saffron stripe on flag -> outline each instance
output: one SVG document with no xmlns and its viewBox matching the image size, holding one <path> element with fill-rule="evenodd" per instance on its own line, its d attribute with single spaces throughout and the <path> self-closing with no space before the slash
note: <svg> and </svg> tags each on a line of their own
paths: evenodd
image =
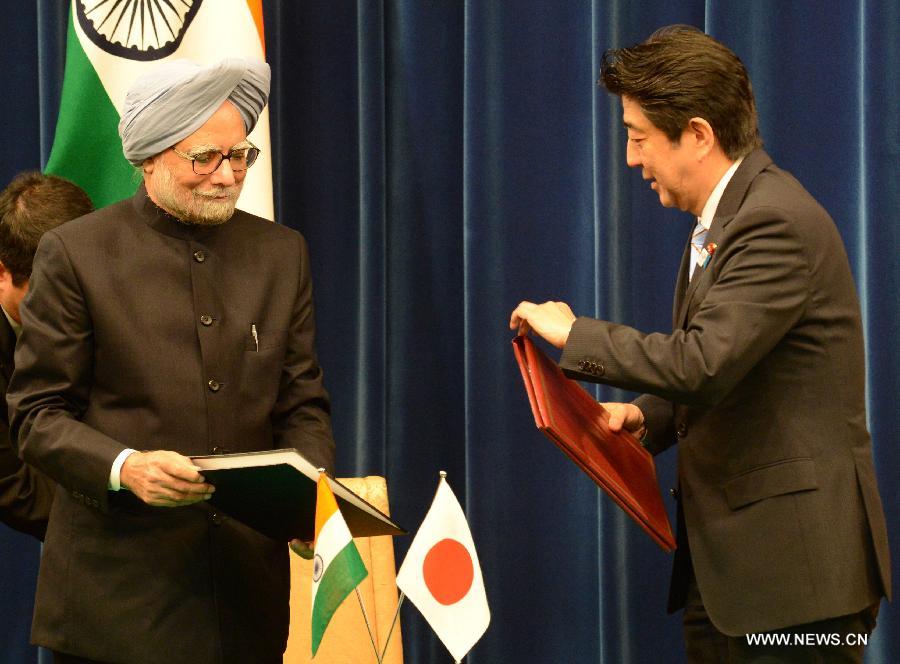
<svg viewBox="0 0 900 664">
<path fill-rule="evenodd" d="M 321 532 L 332 519 L 333 515 L 339 511 L 336 501 L 330 488 L 327 484 L 327 480 L 321 477 L 317 486 L 317 498 L 315 516 L 315 541 L 319 541 Z M 325 484 L 324 488 L 321 484 Z"/>
</svg>

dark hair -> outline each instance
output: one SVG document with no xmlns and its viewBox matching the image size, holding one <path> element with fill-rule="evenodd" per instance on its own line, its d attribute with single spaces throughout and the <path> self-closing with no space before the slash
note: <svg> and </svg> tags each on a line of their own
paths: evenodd
<svg viewBox="0 0 900 664">
<path fill-rule="evenodd" d="M 736 159 L 761 146 L 756 109 L 750 80 L 744 64 L 729 48 L 694 27 L 683 25 L 674 25 L 659 29 L 643 42 L 632 47 L 605 51 L 602 59 L 600 83 L 613 94 L 629 97 L 638 103 L 649 120 L 676 144 L 692 117 L 700 117 L 708 121 L 727 156 Z"/>
<path fill-rule="evenodd" d="M 41 237 L 47 231 L 64 222 L 92 211 L 93 207 L 90 199 L 82 189 L 66 179 L 51 175 L 44 175 L 38 172 L 24 172 L 15 177 L 0 195 L 0 260 L 10 273 L 14 286 L 21 287 L 31 275 L 34 255 Z"/>
</svg>

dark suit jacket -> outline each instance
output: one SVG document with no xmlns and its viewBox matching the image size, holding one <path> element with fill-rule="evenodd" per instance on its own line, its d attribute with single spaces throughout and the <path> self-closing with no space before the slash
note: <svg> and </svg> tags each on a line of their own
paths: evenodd
<svg viewBox="0 0 900 664">
<path fill-rule="evenodd" d="M 36 256 L 30 291 L 22 306 L 23 323 L 9 395 L 12 434 L 25 458 L 61 484 L 53 508 L 40 570 L 32 635 L 34 642 L 60 651 L 108 662 L 145 663 L 280 662 L 288 631 L 289 562 L 287 544 L 269 539 L 202 504 L 179 508 L 150 508 L 127 491 L 107 492 L 111 464 L 123 448 L 172 450 L 189 455 L 296 447 L 316 466 L 334 467 L 328 402 L 315 352 L 310 266 L 305 241 L 297 232 L 240 211 L 218 227 L 187 226 L 156 208 L 140 188 L 135 197 L 63 225 L 43 236 Z M 250 331 L 256 325 L 258 349 Z"/>
<path fill-rule="evenodd" d="M 51 480 L 31 466 L 23 463 L 10 443 L 8 414 L 5 405 L 0 410 L 0 521 L 15 529 L 43 540 L 56 486 Z M 5 399 L 9 380 L 13 371 L 16 336 L 5 315 L 0 310 L 0 391 Z"/>
<path fill-rule="evenodd" d="M 713 623 L 729 636 L 762 631 L 857 612 L 890 592 L 890 568 L 885 522 L 876 482 L 865 412 L 865 363 L 859 306 L 844 246 L 829 215 L 792 176 L 776 167 L 761 149 L 746 156 L 724 192 L 706 241 L 718 245 L 709 264 L 688 283 L 689 252 L 686 248 L 677 283 L 672 334 L 648 334 L 608 322 L 579 318 L 574 324 L 560 364 L 569 376 L 648 393 L 636 401 L 644 412 L 649 430 L 648 448 L 657 453 L 677 441 L 680 500 L 685 526 L 676 560 L 670 611 L 683 605 L 688 546 L 700 592 Z"/>
</svg>

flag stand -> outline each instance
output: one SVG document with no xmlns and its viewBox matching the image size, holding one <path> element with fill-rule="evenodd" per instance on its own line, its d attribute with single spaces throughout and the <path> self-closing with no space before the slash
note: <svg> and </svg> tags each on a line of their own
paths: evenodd
<svg viewBox="0 0 900 664">
<path fill-rule="evenodd" d="M 401 590 L 399 597 L 398 604 L 387 635 L 382 653 L 380 663 L 386 654 L 390 639 L 399 616 L 401 606 L 405 598 L 405 594 Z"/>
<path fill-rule="evenodd" d="M 357 585 L 355 591 L 364 620 L 376 658 L 377 664 L 382 664 L 382 656 L 380 656 L 378 650 L 371 627 L 369 619 L 363 603 Z"/>
<path fill-rule="evenodd" d="M 386 654 L 387 650 L 393 631 L 398 619 L 401 607 L 405 598 L 405 593 L 401 590 L 399 595 L 398 604 L 387 635 L 379 663 L 383 662 L 384 657 Z M 454 660 L 454 664 L 461 664 L 459 660 Z"/>
</svg>

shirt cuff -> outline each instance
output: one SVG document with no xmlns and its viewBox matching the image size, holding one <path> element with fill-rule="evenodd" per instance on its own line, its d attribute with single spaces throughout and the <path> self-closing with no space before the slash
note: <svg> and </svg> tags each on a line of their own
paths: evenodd
<svg viewBox="0 0 900 664">
<path fill-rule="evenodd" d="M 109 478 L 108 489 L 112 491 L 118 491 L 121 489 L 120 474 L 122 466 L 129 455 L 136 451 L 136 450 L 128 448 L 122 451 L 113 462 Z"/>
</svg>

